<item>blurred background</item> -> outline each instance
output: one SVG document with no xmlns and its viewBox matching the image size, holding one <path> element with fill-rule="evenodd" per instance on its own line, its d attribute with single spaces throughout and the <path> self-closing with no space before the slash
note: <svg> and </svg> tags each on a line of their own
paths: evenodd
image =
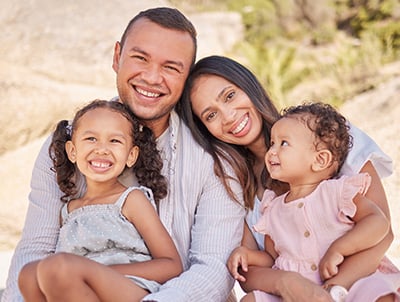
<svg viewBox="0 0 400 302">
<path fill-rule="evenodd" d="M 114 43 L 119 39 L 129 20 L 141 10 L 157 6 L 178 7 L 197 27 L 199 43 L 198 58 L 213 54 L 227 55 L 243 63 L 257 75 L 279 108 L 307 100 L 317 100 L 332 103 L 353 123 L 368 133 L 394 161 L 395 173 L 383 181 L 391 207 L 393 226 L 396 238 L 387 254 L 399 264 L 400 254 L 400 210 L 398 194 L 400 187 L 399 171 L 400 149 L 400 124 L 397 119 L 400 114 L 400 2 L 396 0 L 180 0 L 161 1 L 102 0 L 0 0 L 0 142 L 0 253 L 10 256 L 20 237 L 28 202 L 29 182 L 34 161 L 44 140 L 52 130 L 58 120 L 70 118 L 78 107 L 95 98 L 108 99 L 116 95 L 114 72 L 111 67 Z M 0 272 L 6 272 L 9 266 L 0 260 Z M 0 279 L 0 289 L 4 282 Z"/>
</svg>

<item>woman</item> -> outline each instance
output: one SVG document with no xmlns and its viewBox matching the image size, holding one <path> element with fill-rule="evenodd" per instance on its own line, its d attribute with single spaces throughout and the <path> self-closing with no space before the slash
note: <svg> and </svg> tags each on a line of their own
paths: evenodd
<svg viewBox="0 0 400 302">
<path fill-rule="evenodd" d="M 242 65 L 226 57 L 212 56 L 198 61 L 190 74 L 180 103 L 177 110 L 192 131 L 195 138 L 215 159 L 215 170 L 230 191 L 222 160 L 226 161 L 234 168 L 245 193 L 244 199 L 248 208 L 253 210 L 248 213 L 247 220 L 248 227 L 254 225 L 259 216 L 259 203 L 265 189 L 271 189 L 279 194 L 288 189 L 277 186 L 270 178 L 265 169 L 264 156 L 269 147 L 271 125 L 279 115 L 277 110 L 257 79 L 249 70 Z M 375 202 L 390 220 L 389 208 L 380 177 L 389 176 L 392 170 L 391 161 L 365 133 L 352 126 L 351 133 L 354 139 L 354 144 L 340 173 L 347 174 L 366 172 L 371 175 L 372 181 L 366 197 Z M 267 267 L 250 267 L 243 273 L 247 281 L 240 284 L 246 292 L 256 289 L 282 296 L 285 301 L 330 301 L 329 295 L 320 287 L 315 285 L 294 272 L 275 271 Z M 340 273 L 349 287 L 359 278 L 375 271 L 394 237 L 391 229 L 387 236 L 375 247 L 347 258 L 340 268 Z M 251 249 L 263 249 L 263 236 L 252 234 L 246 226 L 242 245 Z M 359 267 L 356 263 L 362 259 L 368 259 L 369 266 Z"/>
</svg>

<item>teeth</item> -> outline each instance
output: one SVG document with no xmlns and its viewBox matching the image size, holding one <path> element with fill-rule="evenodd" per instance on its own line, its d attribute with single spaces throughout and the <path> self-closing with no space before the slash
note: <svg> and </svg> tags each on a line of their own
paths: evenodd
<svg viewBox="0 0 400 302">
<path fill-rule="evenodd" d="M 137 92 L 138 92 L 143 95 L 147 97 L 150 97 L 155 98 L 160 96 L 160 94 L 156 93 L 148 92 L 150 91 L 143 90 L 139 88 L 136 88 Z"/>
<path fill-rule="evenodd" d="M 239 133 L 246 125 L 248 123 L 249 117 L 247 114 L 246 116 L 242 122 L 236 127 L 237 128 L 233 130 L 232 133 L 235 134 Z"/>
<path fill-rule="evenodd" d="M 110 166 L 110 163 L 100 162 L 91 162 L 91 164 L 95 167 L 102 168 L 106 168 Z"/>
</svg>

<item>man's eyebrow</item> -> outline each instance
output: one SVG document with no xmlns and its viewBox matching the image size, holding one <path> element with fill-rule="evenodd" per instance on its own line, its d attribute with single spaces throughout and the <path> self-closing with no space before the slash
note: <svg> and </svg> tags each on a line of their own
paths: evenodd
<svg viewBox="0 0 400 302">
<path fill-rule="evenodd" d="M 140 53 L 144 55 L 148 56 L 148 53 L 140 48 L 136 46 L 133 46 L 129 51 L 139 52 Z"/>
<path fill-rule="evenodd" d="M 181 68 L 182 69 L 184 69 L 184 64 L 180 61 L 169 60 L 165 62 L 167 63 L 165 64 L 170 64 L 175 65 Z"/>
<path fill-rule="evenodd" d="M 184 64 L 180 61 L 171 60 L 167 60 L 165 63 L 165 64 L 169 64 L 178 66 L 180 69 L 184 69 Z M 147 56 L 151 57 L 147 52 L 136 46 L 133 47 L 129 50 L 131 51 L 138 52 L 146 56 Z"/>
</svg>

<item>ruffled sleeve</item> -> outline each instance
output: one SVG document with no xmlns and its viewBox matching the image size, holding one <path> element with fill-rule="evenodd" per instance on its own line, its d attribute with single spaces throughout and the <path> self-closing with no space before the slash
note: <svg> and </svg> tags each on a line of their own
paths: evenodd
<svg viewBox="0 0 400 302">
<path fill-rule="evenodd" d="M 273 192 L 275 191 L 270 190 L 266 189 L 268 190 L 265 190 L 263 196 L 262 201 L 260 206 L 260 210 L 261 214 L 264 214 L 265 211 L 277 195 Z"/>
<path fill-rule="evenodd" d="M 371 176 L 367 173 L 362 173 L 351 176 L 343 176 L 343 188 L 341 204 L 338 206 L 340 207 L 339 218 L 343 221 L 347 221 L 347 217 L 353 217 L 355 214 L 357 209 L 355 203 L 354 205 L 353 199 L 358 193 L 364 195 L 367 191 L 371 183 Z"/>
<path fill-rule="evenodd" d="M 276 195 L 272 190 L 265 190 L 260 207 L 261 216 L 253 227 L 253 230 L 260 233 L 265 234 L 265 233 L 268 228 L 268 219 L 266 216 L 267 209 L 268 209 L 274 199 L 275 199 Z"/>
</svg>

